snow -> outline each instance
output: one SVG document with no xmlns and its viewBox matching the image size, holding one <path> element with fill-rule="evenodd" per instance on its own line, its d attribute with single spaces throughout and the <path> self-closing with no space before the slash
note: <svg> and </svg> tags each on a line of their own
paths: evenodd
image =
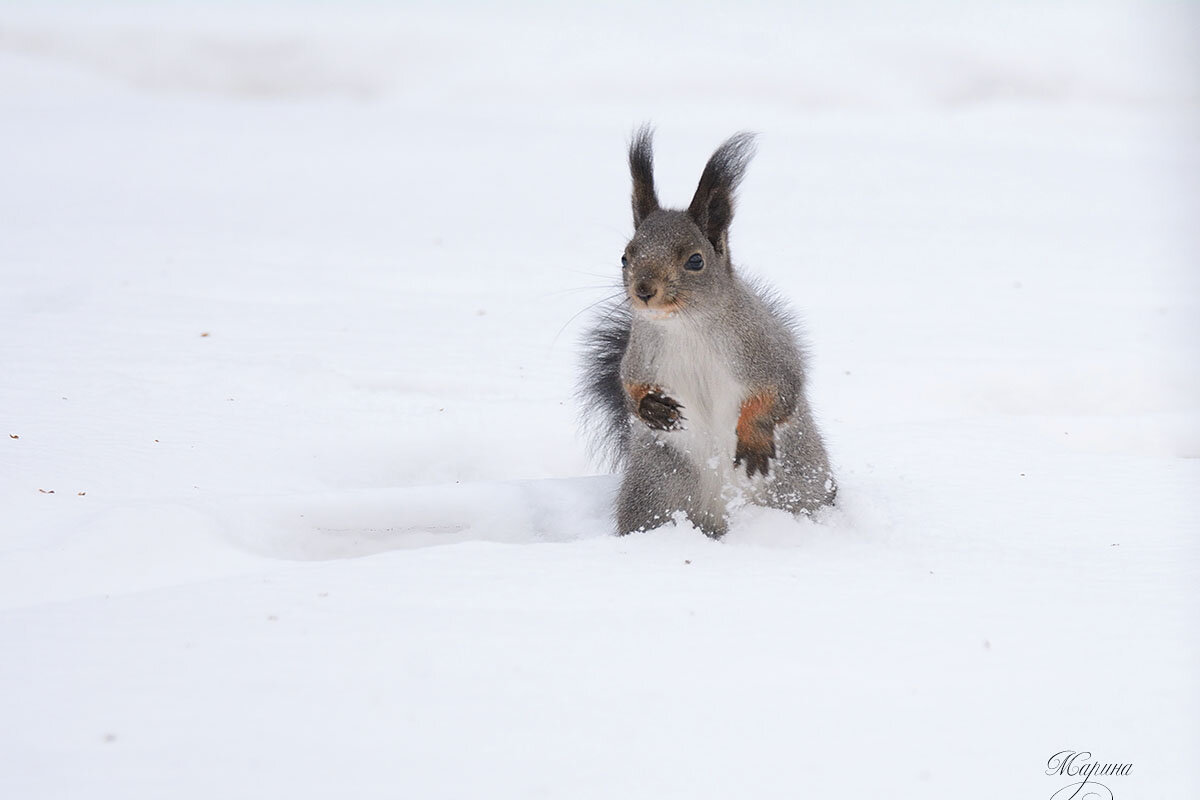
<svg viewBox="0 0 1200 800">
<path fill-rule="evenodd" d="M 1200 383 L 1196 9 L 1167 5 L 797 4 L 454 7 L 176 3 L 7 4 L 0 19 L 0 423 L 0 797 L 416 797 L 1048 797 L 1069 780 L 1044 773 L 1053 754 L 1071 748 L 1134 767 L 1106 781 L 1116 798 L 1200 795 L 1200 603 Z M 719 543 L 680 523 L 638 537 L 612 537 L 607 516 L 615 481 L 590 462 L 572 398 L 585 307 L 611 293 L 630 222 L 623 145 L 642 120 L 656 122 L 660 198 L 683 206 L 711 149 L 736 129 L 762 132 L 731 234 L 732 254 L 747 274 L 770 281 L 803 317 L 812 354 L 811 392 L 840 480 L 839 507 L 810 522 L 748 507 Z"/>
</svg>

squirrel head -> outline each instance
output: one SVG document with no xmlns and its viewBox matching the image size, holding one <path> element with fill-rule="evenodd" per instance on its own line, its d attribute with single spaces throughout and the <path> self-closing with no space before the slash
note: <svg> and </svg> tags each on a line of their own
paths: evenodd
<svg viewBox="0 0 1200 800">
<path fill-rule="evenodd" d="M 728 245 L 728 232 L 733 217 L 734 194 L 754 153 L 754 134 L 737 133 L 718 148 L 707 163 L 692 201 L 686 210 L 669 210 L 660 208 L 654 184 L 653 171 L 652 128 L 643 125 L 635 134 L 629 150 L 629 162 L 633 182 L 632 203 L 635 231 L 622 256 L 624 284 L 634 309 L 668 316 L 678 311 L 701 310 L 711 305 L 733 278 Z"/>
</svg>

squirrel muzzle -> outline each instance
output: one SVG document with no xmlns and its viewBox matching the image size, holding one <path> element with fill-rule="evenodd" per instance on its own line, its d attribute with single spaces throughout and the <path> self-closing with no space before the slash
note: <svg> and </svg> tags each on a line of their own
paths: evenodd
<svg viewBox="0 0 1200 800">
<path fill-rule="evenodd" d="M 651 274 L 644 274 L 631 279 L 627 287 L 627 291 L 635 310 L 645 310 L 668 313 L 678 310 L 678 300 L 671 288 L 670 282 L 659 276 Z"/>
</svg>

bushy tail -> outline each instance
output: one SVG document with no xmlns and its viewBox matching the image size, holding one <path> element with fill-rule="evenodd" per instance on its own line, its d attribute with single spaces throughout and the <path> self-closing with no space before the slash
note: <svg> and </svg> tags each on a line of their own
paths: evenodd
<svg viewBox="0 0 1200 800">
<path fill-rule="evenodd" d="M 623 463 L 630 434 L 630 416 L 620 375 L 620 365 L 628 346 L 630 335 L 631 313 L 626 301 L 622 299 L 601 309 L 597 323 L 583 338 L 582 379 L 577 393 L 582 405 L 581 417 L 589 431 L 593 451 L 615 470 Z"/>
</svg>

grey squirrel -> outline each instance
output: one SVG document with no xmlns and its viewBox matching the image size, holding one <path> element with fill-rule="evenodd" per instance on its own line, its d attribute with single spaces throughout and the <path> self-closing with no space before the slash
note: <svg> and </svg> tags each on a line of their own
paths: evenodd
<svg viewBox="0 0 1200 800">
<path fill-rule="evenodd" d="M 621 258 L 624 294 L 585 338 L 584 375 L 581 391 L 585 413 L 598 420 L 598 438 L 615 465 L 624 469 L 615 512 L 618 534 L 651 529 L 671 521 L 680 511 L 711 537 L 726 533 L 730 507 L 741 501 L 808 515 L 835 500 L 837 487 L 806 397 L 804 357 L 793 320 L 772 293 L 741 278 L 731 264 L 728 241 L 735 191 L 754 152 L 754 134 L 737 133 L 718 148 L 707 163 L 688 209 L 670 211 L 659 206 L 653 175 L 652 128 L 644 126 L 634 133 L 629 152 L 634 230 Z"/>
</svg>

